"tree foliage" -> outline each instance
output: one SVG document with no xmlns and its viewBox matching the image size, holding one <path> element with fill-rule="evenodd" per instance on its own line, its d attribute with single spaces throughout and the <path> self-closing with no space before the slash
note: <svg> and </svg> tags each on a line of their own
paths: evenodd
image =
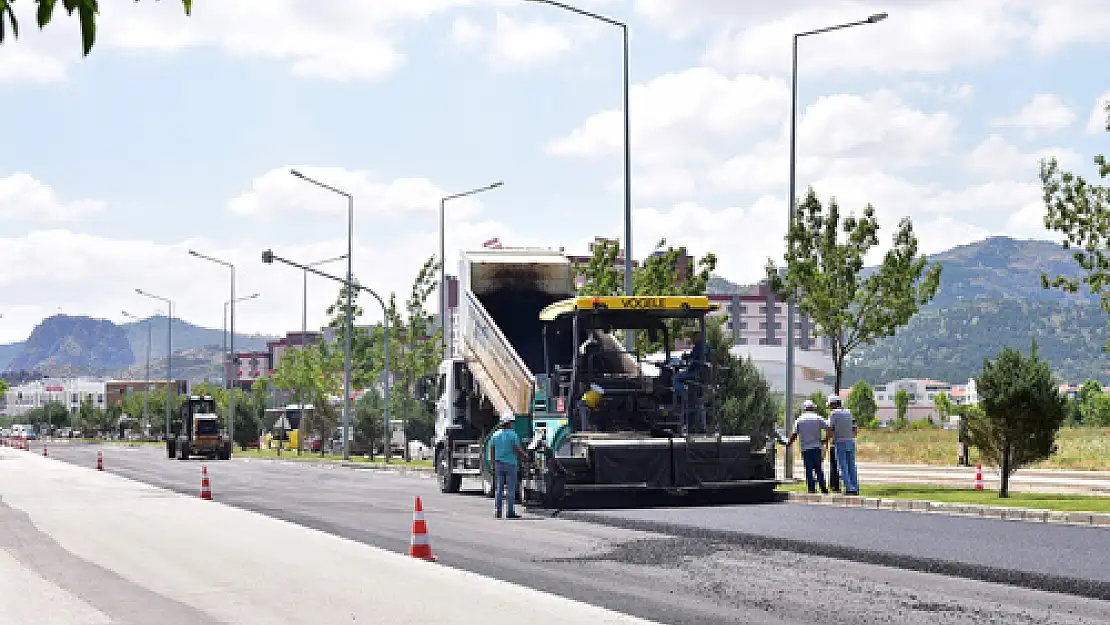
<svg viewBox="0 0 1110 625">
<path fill-rule="evenodd" d="M 1063 248 L 1074 250 L 1073 257 L 1086 274 L 1080 278 L 1042 275 L 1042 285 L 1046 288 L 1056 288 L 1071 293 L 1078 293 L 1081 284 L 1086 286 L 1090 293 L 1098 297 L 1102 310 L 1110 314 L 1110 184 L 1094 184 L 1078 174 L 1061 170 L 1055 157 L 1041 161 L 1040 175 L 1046 212 L 1044 222 L 1047 229 L 1059 232 L 1064 237 Z M 1093 159 L 1101 179 L 1110 178 L 1110 161 L 1103 155 L 1097 155 Z M 1110 131 L 1110 101 L 1107 105 L 1107 131 Z M 1110 349 L 1110 338 L 1105 348 Z"/>
<path fill-rule="evenodd" d="M 63 0 L 60 2 L 70 17 L 77 11 L 81 31 L 83 55 L 88 56 L 95 42 L 97 27 L 96 21 L 99 13 L 99 0 Z M 19 24 L 13 9 L 15 0 L 0 0 L 0 45 L 5 42 L 6 32 L 5 17 L 10 26 L 13 39 L 18 38 L 19 32 Z M 36 14 L 36 21 L 41 31 L 53 19 L 56 6 L 60 3 L 56 0 L 34 0 L 38 6 Z M 186 16 L 191 15 L 192 0 L 181 0 Z"/>
<path fill-rule="evenodd" d="M 895 394 L 894 400 L 896 411 L 896 415 L 894 427 L 897 429 L 905 429 L 909 424 L 907 415 L 910 402 L 909 394 L 903 389 L 898 389 Z"/>
<path fill-rule="evenodd" d="M 878 422 L 877 412 L 878 408 L 873 389 L 866 381 L 861 380 L 855 383 L 845 401 L 845 406 L 853 415 L 858 426 L 862 428 L 872 428 L 877 426 Z"/>
<path fill-rule="evenodd" d="M 7 381 L 3 379 L 0 379 L 0 398 L 5 396 L 9 388 Z"/>
<path fill-rule="evenodd" d="M 770 258 L 765 271 L 772 289 L 781 296 L 794 295 L 799 308 L 808 314 L 831 349 L 835 373 L 834 392 L 840 392 L 846 356 L 855 349 L 883 337 L 891 336 L 933 298 L 939 285 L 941 267 L 938 263 L 928 264 L 924 255 L 918 256 L 918 242 L 909 218 L 902 219 L 893 237 L 893 244 L 876 270 L 864 272 L 864 261 L 869 251 L 878 244 L 879 225 L 872 206 L 867 204 L 861 217 L 850 215 L 841 220 L 839 205 L 832 199 L 825 209 L 812 188 L 796 208 L 795 217 L 787 235 L 786 272 L 783 276 Z"/>
<path fill-rule="evenodd" d="M 772 434 L 780 410 L 769 383 L 750 358 L 738 358 L 729 351 L 733 344 L 723 328 L 724 318 L 710 320 L 707 329 L 706 343 L 709 348 L 709 363 L 714 374 L 710 396 L 712 400 L 709 412 L 710 425 L 717 424 L 724 435 L 740 434 L 754 436 Z"/>
<path fill-rule="evenodd" d="M 1001 471 L 1000 497 L 1008 497 L 1009 477 L 1019 468 L 1047 458 L 1056 451 L 1055 437 L 1067 414 L 1067 400 L 1058 390 L 1057 382 L 1047 364 L 1038 358 L 1035 340 L 1028 357 L 1009 347 L 1005 348 L 994 362 L 985 359 L 982 373 L 976 380 L 982 412 L 969 418 L 967 427 L 969 442 L 980 450 L 985 458 Z"/>
<path fill-rule="evenodd" d="M 941 423 L 947 423 L 952 413 L 953 404 L 948 394 L 944 392 L 939 392 L 934 398 L 934 405 Z"/>
</svg>

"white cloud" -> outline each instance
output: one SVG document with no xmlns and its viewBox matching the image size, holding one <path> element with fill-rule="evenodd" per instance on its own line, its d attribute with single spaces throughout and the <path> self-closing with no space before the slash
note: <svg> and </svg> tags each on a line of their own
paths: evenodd
<svg viewBox="0 0 1110 625">
<path fill-rule="evenodd" d="M 1056 0 L 1052 2 L 1045 2 L 1041 0 L 1013 0 L 1012 4 L 1029 11 L 1034 25 L 1030 37 L 1035 50 L 1043 54 L 1051 54 L 1072 43 L 1103 43 L 1110 35 L 1110 4 L 1102 0 Z"/>
<path fill-rule="evenodd" d="M 1018 128 L 1026 130 L 1030 134 L 1060 130 L 1069 126 L 1077 119 L 1075 114 L 1056 94 L 1035 94 L 1031 100 L 1019 110 L 1011 115 L 1001 116 L 992 120 L 991 125 L 998 128 Z"/>
<path fill-rule="evenodd" d="M 921 95 L 945 101 L 960 101 L 967 100 L 973 97 L 975 91 L 972 84 L 966 83 L 948 85 L 914 81 L 901 84 L 898 90 L 911 94 Z"/>
<path fill-rule="evenodd" d="M 483 40 L 485 33 L 481 25 L 474 21 L 466 17 L 457 17 L 452 24 L 452 41 L 457 45 L 464 48 L 471 48 Z"/>
<path fill-rule="evenodd" d="M 5 178 L 0 178 L 0 220 L 16 220 L 36 222 L 54 221 L 59 222 L 77 220 L 102 211 L 104 207 L 104 202 L 91 200 L 61 201 L 51 187 L 37 180 L 28 173 L 17 172 Z"/>
<path fill-rule="evenodd" d="M 1010 179 L 1033 180 L 1037 178 L 1040 160 L 1055 157 L 1064 169 L 1070 170 L 1079 165 L 1082 160 L 1081 156 L 1073 150 L 1065 148 L 1043 148 L 1031 153 L 1026 153 L 996 134 L 992 134 L 964 157 L 963 166 L 966 171 L 988 179 Z"/>
<path fill-rule="evenodd" d="M 386 182 L 376 181 L 370 172 L 349 170 L 335 167 L 305 167 L 297 169 L 307 176 L 353 195 L 356 213 L 395 215 L 416 211 L 437 211 L 440 199 L 449 194 L 426 178 L 404 178 Z M 339 195 L 311 184 L 291 174 L 289 166 L 269 170 L 252 181 L 251 190 L 228 201 L 228 209 L 234 213 L 269 218 L 298 214 L 304 215 L 323 214 L 346 215 L 348 209 L 346 200 Z M 472 196 L 453 201 L 451 214 L 463 218 L 473 217 L 480 210 L 481 202 Z"/>
<path fill-rule="evenodd" d="M 1086 131 L 1093 134 L 1107 131 L 1110 124 L 1110 96 L 1110 91 L 1107 92 L 1098 97 L 1090 115 L 1086 127 Z"/>
</svg>

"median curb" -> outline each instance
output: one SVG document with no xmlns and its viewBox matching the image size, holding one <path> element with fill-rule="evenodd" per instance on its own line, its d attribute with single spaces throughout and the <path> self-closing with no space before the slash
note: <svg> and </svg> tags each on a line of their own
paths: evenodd
<svg viewBox="0 0 1110 625">
<path fill-rule="evenodd" d="M 795 503 L 926 513 L 1043 523 L 1052 523 L 1106 527 L 1110 527 L 1110 514 L 1083 512 L 1065 512 L 1037 509 L 944 502 L 910 499 L 887 499 L 866 497 L 801 493 L 786 493 L 788 501 Z"/>
</svg>

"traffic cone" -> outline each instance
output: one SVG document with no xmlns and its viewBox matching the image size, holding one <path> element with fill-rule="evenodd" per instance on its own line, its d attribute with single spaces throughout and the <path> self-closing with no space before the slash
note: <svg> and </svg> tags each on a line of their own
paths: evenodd
<svg viewBox="0 0 1110 625">
<path fill-rule="evenodd" d="M 202 466 L 202 477 L 200 498 L 206 500 L 212 500 L 212 496 L 206 466 Z"/>
<path fill-rule="evenodd" d="M 977 465 L 977 471 L 975 481 L 975 490 L 982 490 L 984 489 L 982 473 L 981 463 Z"/>
<path fill-rule="evenodd" d="M 42 456 L 46 457 L 48 456 L 47 449 L 47 448 L 44 444 Z"/>
<path fill-rule="evenodd" d="M 432 553 L 429 542 L 427 529 L 424 517 L 421 499 L 418 495 L 415 499 L 414 513 L 409 556 L 431 562 L 439 560 Z"/>
<path fill-rule="evenodd" d="M 104 471 L 103 467 L 102 452 L 98 451 L 97 460 L 97 467 L 96 467 L 98 471 Z"/>
</svg>

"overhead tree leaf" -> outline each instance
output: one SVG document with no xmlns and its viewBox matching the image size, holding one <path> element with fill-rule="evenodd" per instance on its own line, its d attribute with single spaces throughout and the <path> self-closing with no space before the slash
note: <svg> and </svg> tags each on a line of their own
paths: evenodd
<svg viewBox="0 0 1110 625">
<path fill-rule="evenodd" d="M 95 42 L 96 32 L 96 15 L 98 8 L 95 0 L 84 0 L 80 6 L 79 11 L 80 22 L 82 34 L 83 55 L 87 56 L 90 52 Z"/>
<path fill-rule="evenodd" d="M 36 0 L 38 3 L 38 8 L 36 17 L 38 25 L 40 29 L 46 26 L 50 22 L 52 18 L 56 0 Z"/>
</svg>

